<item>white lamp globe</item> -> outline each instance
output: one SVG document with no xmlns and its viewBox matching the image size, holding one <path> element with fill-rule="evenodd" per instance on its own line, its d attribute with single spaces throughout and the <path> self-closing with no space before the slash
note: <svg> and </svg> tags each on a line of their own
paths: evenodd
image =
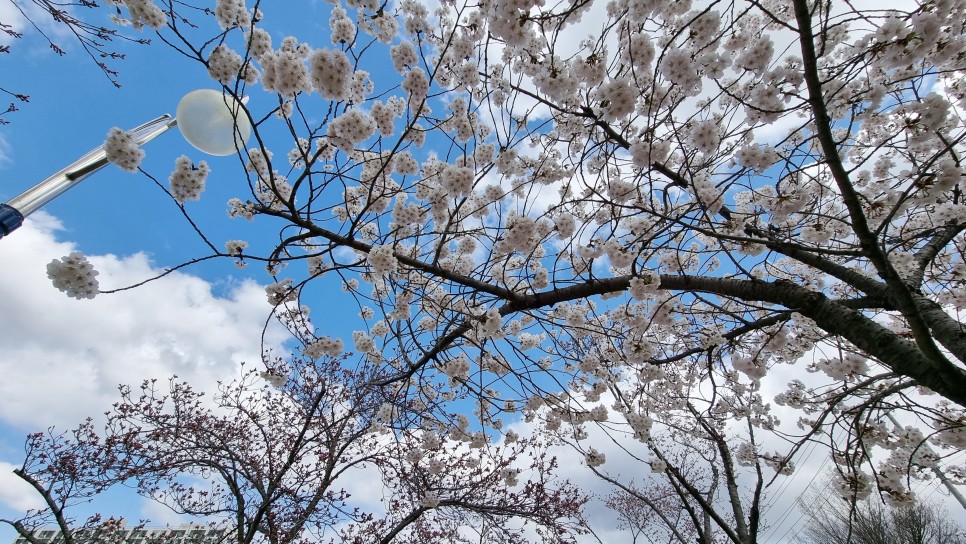
<svg viewBox="0 0 966 544">
<path fill-rule="evenodd" d="M 212 89 L 200 89 L 188 93 L 182 98 L 177 107 L 176 114 L 177 125 L 184 138 L 193 146 L 204 153 L 216 156 L 224 156 L 232 154 L 244 147 L 251 134 L 252 127 L 240 103 L 231 96 Z"/>
</svg>

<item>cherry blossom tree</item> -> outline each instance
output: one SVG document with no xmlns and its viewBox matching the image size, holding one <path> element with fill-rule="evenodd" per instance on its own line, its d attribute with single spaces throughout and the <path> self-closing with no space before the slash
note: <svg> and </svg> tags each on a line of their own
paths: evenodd
<svg viewBox="0 0 966 544">
<path fill-rule="evenodd" d="M 15 473 L 33 486 L 47 505 L 16 520 L 3 520 L 29 540 L 38 528 L 56 524 L 68 541 L 91 542 L 116 542 L 116 532 L 126 528 L 119 517 L 76 520 L 71 514 L 78 504 L 94 499 L 110 487 L 126 484 L 181 515 L 227 529 L 227 543 L 386 542 L 465 541 L 464 527 L 479 528 L 471 541 L 517 542 L 529 527 L 567 541 L 583 531 L 578 511 L 584 500 L 574 487 L 554 480 L 552 459 L 536 458 L 521 464 L 521 452 L 532 453 L 540 448 L 537 438 L 467 445 L 430 427 L 420 432 L 394 434 L 387 431 L 396 414 L 389 399 L 363 381 L 369 377 L 342 369 L 340 360 L 328 358 L 290 368 L 287 380 L 279 373 L 285 363 L 275 360 L 271 371 L 246 373 L 238 381 L 222 386 L 212 400 L 175 378 L 165 388 L 152 379 L 135 388 L 121 387 L 121 399 L 108 414 L 104 431 L 98 434 L 90 420 L 68 434 L 38 433 L 29 437 L 27 461 Z M 351 493 L 370 485 L 385 491 L 386 504 L 358 504 Z"/>
<path fill-rule="evenodd" d="M 760 526 L 757 509 L 764 486 L 790 470 L 801 446 L 817 440 L 833 450 L 842 495 L 863 498 L 874 492 L 894 504 L 913 500 L 910 484 L 966 445 L 966 336 L 959 313 L 966 302 L 962 194 L 966 51 L 966 3 L 932 0 L 867 11 L 854 3 L 813 1 L 445 2 L 434 10 L 417 1 L 352 0 L 332 6 L 328 43 L 292 36 L 274 44 L 259 2 L 218 0 L 211 23 L 186 24 L 184 2 L 126 2 L 137 22 L 136 6 L 157 5 L 166 13 L 165 41 L 205 68 L 228 97 L 267 92 L 272 100 L 252 100 L 245 110 L 255 136 L 239 154 L 246 178 L 227 213 L 279 230 L 272 247 L 231 239 L 223 249 L 204 238 L 213 255 L 262 264 L 273 278 L 267 296 L 277 310 L 309 315 L 319 277 L 338 277 L 364 323 L 351 337 L 351 365 L 377 369 L 370 384 L 393 391 L 400 416 L 390 427 L 402 434 L 433 421 L 472 445 L 518 420 L 583 452 L 586 464 L 626 493 L 638 486 L 609 473 L 607 453 L 587 441 L 599 429 L 672 486 L 706 541 L 755 542 Z M 338 356 L 347 343 L 306 320 L 294 330 L 303 357 Z M 777 406 L 799 413 L 792 430 L 773 414 Z M 901 414 L 909 426 L 896 430 L 881 420 L 889 410 Z M 765 451 L 765 434 L 784 443 L 784 452 Z M 952 465 L 951 478 L 962 484 L 966 470 Z M 686 451 L 706 466 L 688 470 Z M 71 274 L 52 263 L 52 278 Z M 172 196 L 186 192 L 182 176 Z"/>
</svg>

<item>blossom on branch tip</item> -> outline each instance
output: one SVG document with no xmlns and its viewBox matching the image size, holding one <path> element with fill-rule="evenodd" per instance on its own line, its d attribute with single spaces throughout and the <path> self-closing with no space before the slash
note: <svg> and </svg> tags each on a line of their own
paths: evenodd
<svg viewBox="0 0 966 544">
<path fill-rule="evenodd" d="M 263 379 L 270 385 L 274 387 L 279 388 L 283 386 L 287 381 L 286 377 L 282 376 L 269 372 L 263 372 L 265 371 L 259 373 L 259 376 Z"/>
<path fill-rule="evenodd" d="M 302 353 L 307 357 L 314 359 L 318 359 L 325 355 L 332 357 L 336 357 L 340 355 L 344 348 L 343 342 L 341 339 L 322 336 L 308 344 L 303 348 Z"/>
<path fill-rule="evenodd" d="M 308 69 L 304 61 L 310 51 L 307 45 L 298 43 L 294 37 L 286 37 L 279 50 L 266 53 L 259 59 L 263 70 L 261 80 L 263 87 L 268 91 L 277 93 L 287 99 L 291 99 L 300 93 L 310 91 L 312 87 Z"/>
<path fill-rule="evenodd" d="M 372 354 L 376 352 L 376 345 L 373 339 L 364 331 L 353 331 L 353 339 L 355 350 L 360 353 L 368 354 Z"/>
<path fill-rule="evenodd" d="M 187 201 L 198 201 L 205 188 L 206 178 L 211 171 L 205 161 L 200 161 L 196 166 L 186 155 L 182 155 L 176 159 L 175 169 L 169 177 L 169 185 L 172 196 L 178 203 L 183 205 Z"/>
<path fill-rule="evenodd" d="M 277 306 L 285 302 L 295 301 L 296 295 L 296 291 L 291 287 L 292 279 L 286 279 L 281 282 L 271 284 L 265 287 L 267 298 L 270 304 Z"/>
<path fill-rule="evenodd" d="M 254 217 L 254 205 L 250 202 L 243 202 L 237 198 L 233 198 L 228 201 L 228 216 L 232 218 L 241 217 L 252 221 Z"/>
<path fill-rule="evenodd" d="M 76 251 L 60 259 L 52 260 L 47 266 L 47 275 L 52 281 L 54 286 L 71 297 L 78 299 L 92 299 L 99 293 L 97 277 L 98 273 L 84 255 L 80 251 Z"/>
<path fill-rule="evenodd" d="M 590 468 L 598 467 L 602 465 L 606 462 L 606 456 L 602 453 L 593 448 L 589 448 L 585 455 L 585 461 Z"/>
<path fill-rule="evenodd" d="M 751 170 L 759 174 L 779 161 L 780 157 L 774 149 L 770 146 L 747 145 L 738 150 L 735 154 L 735 160 L 738 165 Z"/>
<path fill-rule="evenodd" d="M 228 29 L 236 27 L 244 28 L 250 27 L 252 23 L 251 16 L 246 8 L 244 0 L 217 0 L 214 13 L 219 25 L 223 29 Z"/>
<path fill-rule="evenodd" d="M 252 57 L 259 59 L 264 55 L 272 51 L 272 41 L 270 33 L 262 28 L 254 28 L 250 34 L 245 34 L 249 44 L 248 48 Z"/>
<path fill-rule="evenodd" d="M 139 30 L 146 26 L 156 30 L 164 27 L 167 22 L 167 17 L 164 12 L 155 4 L 153 0 L 107 0 L 107 5 L 122 6 L 127 7 L 129 14 L 129 18 L 125 19 L 115 16 L 115 22 L 121 24 L 129 24 L 134 28 Z"/>
<path fill-rule="evenodd" d="M 650 432 L 654 421 L 648 416 L 634 412 L 629 412 L 624 414 L 624 416 L 632 430 L 634 431 L 634 438 L 642 442 L 647 442 L 650 438 Z"/>
<path fill-rule="evenodd" d="M 413 105 L 417 104 L 426 98 L 429 88 L 429 80 L 424 70 L 419 67 L 415 67 L 407 71 L 401 86 L 410 96 L 410 101 Z"/>
<path fill-rule="evenodd" d="M 230 255 L 239 257 L 242 256 L 243 250 L 248 247 L 248 242 L 241 240 L 231 240 L 225 243 L 226 248 L 226 252 Z"/>
<path fill-rule="evenodd" d="M 208 60 L 208 72 L 210 77 L 224 85 L 228 85 L 238 77 L 250 84 L 255 83 L 258 79 L 260 74 L 251 64 L 245 63 L 240 55 L 225 44 L 220 44 L 212 50 Z"/>
<path fill-rule="evenodd" d="M 705 154 L 708 154 L 716 150 L 720 143 L 720 137 L 718 124 L 713 120 L 706 120 L 695 123 L 688 133 L 687 142 L 699 151 Z"/>
<path fill-rule="evenodd" d="M 234 257 L 238 257 L 238 261 L 234 261 L 237 268 L 244 268 L 249 265 L 245 261 L 244 255 L 242 254 L 248 246 L 248 242 L 241 240 L 230 240 L 225 243 L 225 252 Z"/>
<path fill-rule="evenodd" d="M 351 44 L 355 38 L 356 29 L 355 25 L 347 15 L 346 9 L 340 7 L 336 7 L 332 9 L 329 21 L 331 31 L 331 40 L 333 44 Z"/>
<path fill-rule="evenodd" d="M 108 133 L 107 138 L 103 146 L 107 159 L 126 172 L 136 173 L 146 153 L 137 144 L 132 132 L 126 131 L 114 126 Z"/>
<path fill-rule="evenodd" d="M 346 54 L 339 50 L 320 49 L 310 56 L 310 75 L 315 90 L 328 100 L 342 101 L 347 100 L 352 66 Z"/>
<path fill-rule="evenodd" d="M 329 123 L 328 132 L 329 141 L 345 153 L 351 153 L 356 145 L 372 136 L 377 128 L 370 116 L 356 109 L 352 109 Z"/>
<path fill-rule="evenodd" d="M 399 74 L 404 74 L 406 69 L 415 66 L 418 61 L 418 57 L 416 51 L 410 42 L 403 42 L 393 46 L 390 49 L 391 56 L 393 61 L 394 67 Z"/>
</svg>

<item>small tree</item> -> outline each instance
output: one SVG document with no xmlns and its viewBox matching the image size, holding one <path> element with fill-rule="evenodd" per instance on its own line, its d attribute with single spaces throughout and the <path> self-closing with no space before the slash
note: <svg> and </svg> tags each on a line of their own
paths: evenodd
<svg viewBox="0 0 966 544">
<path fill-rule="evenodd" d="M 933 504 L 920 502 L 885 507 L 881 501 L 867 500 L 851 502 L 837 498 L 813 493 L 797 502 L 808 518 L 803 535 L 797 539 L 803 544 L 961 544 L 966 542 L 966 534 L 961 526 L 948 516 L 945 511 Z"/>
<path fill-rule="evenodd" d="M 212 400 L 174 379 L 166 392 L 151 380 L 137 389 L 121 388 L 121 399 L 108 414 L 104 433 L 97 433 L 90 421 L 68 434 L 35 434 L 28 441 L 28 459 L 16 473 L 42 495 L 47 507 L 15 520 L 1 520 L 29 539 L 38 528 L 55 523 L 71 544 L 74 534 L 82 534 L 85 542 L 115 542 L 114 534 L 121 526 L 118 519 L 96 516 L 82 522 L 71 517 L 74 507 L 123 482 L 136 486 L 137 492 L 187 517 L 227 528 L 227 543 L 389 542 L 464 541 L 466 526 L 479 528 L 472 542 L 517 542 L 528 524 L 566 542 L 580 532 L 581 495 L 567 483 L 553 483 L 551 459 L 518 463 L 522 451 L 532 452 L 538 443 L 529 438 L 501 445 L 481 442 L 470 449 L 430 428 L 420 433 L 393 434 L 387 430 L 394 417 L 393 401 L 366 384 L 376 376 L 345 371 L 338 360 L 324 358 L 291 371 L 293 379 L 280 378 L 282 362 L 272 362 L 274 374 L 262 374 L 281 389 L 268 386 L 252 371 L 238 381 L 223 385 Z M 382 505 L 352 505 L 352 490 L 372 486 L 384 490 L 388 500 Z"/>
</svg>

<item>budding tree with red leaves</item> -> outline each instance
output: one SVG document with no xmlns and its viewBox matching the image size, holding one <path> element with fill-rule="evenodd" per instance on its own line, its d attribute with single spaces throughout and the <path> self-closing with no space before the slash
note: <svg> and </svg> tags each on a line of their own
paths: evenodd
<svg viewBox="0 0 966 544">
<path fill-rule="evenodd" d="M 136 23 L 139 6 L 150 5 L 166 13 L 165 41 L 205 68 L 230 99 L 262 95 L 243 108 L 255 136 L 237 155 L 245 169 L 207 174 L 238 185 L 238 197 L 228 203 L 230 216 L 279 230 L 276 244 L 230 240 L 223 251 L 210 242 L 211 255 L 264 264 L 274 280 L 267 293 L 310 359 L 341 354 L 348 341 L 316 328 L 308 317 L 319 278 L 337 276 L 362 318 L 344 366 L 369 368 L 367 384 L 391 392 L 397 417 L 387 427 L 397 438 L 423 425 L 446 427 L 454 441 L 495 440 L 522 417 L 534 434 L 574 446 L 595 473 L 652 510 L 676 539 L 697 532 L 701 541 L 755 542 L 762 527 L 760 500 L 771 483 L 791 471 L 801 446 L 817 441 L 832 449 L 841 495 L 852 500 L 876 494 L 895 504 L 913 500 L 910 484 L 966 445 L 966 335 L 959 312 L 966 302 L 966 207 L 962 200 L 966 51 L 966 4 L 953 0 L 907 2 L 885 9 L 813 0 L 631 2 L 446 2 L 433 9 L 415 1 L 350 0 L 331 7 L 327 44 L 296 35 L 273 44 L 270 6 L 236 0 L 218 0 L 211 24 L 180 2 L 126 2 Z M 648 480 L 671 488 L 688 527 L 647 493 Z M 170 191 L 180 205 L 199 196 L 203 185 L 176 171 Z M 634 480 L 615 468 L 596 437 L 601 433 L 636 466 Z M 881 419 L 891 410 L 913 425 L 895 430 Z M 272 368 L 294 385 L 303 379 L 291 366 Z M 777 407 L 797 414 L 791 425 L 776 416 Z M 963 484 L 963 466 L 949 466 L 951 479 Z"/>
<path fill-rule="evenodd" d="M 222 385 L 212 400 L 175 378 L 165 387 L 151 380 L 136 388 L 121 387 L 121 398 L 108 413 L 104 431 L 98 432 L 90 420 L 68 434 L 39 433 L 29 437 L 27 461 L 15 473 L 40 492 L 47 506 L 18 520 L 3 520 L 29 539 L 41 527 L 57 526 L 68 542 L 117 542 L 116 532 L 126 528 L 120 518 L 95 516 L 83 521 L 72 518 L 73 509 L 111 487 L 126 484 L 179 514 L 228 529 L 225 541 L 238 543 L 363 542 L 517 542 L 531 529 L 566 541 L 583 532 L 579 511 L 584 499 L 570 484 L 554 481 L 552 459 L 531 455 L 542 448 L 539 438 L 524 438 L 499 445 L 448 440 L 440 426 L 428 425 L 421 431 L 388 433 L 398 415 L 389 398 L 368 383 L 366 374 L 342 369 L 342 360 L 327 358 L 305 362 L 285 380 L 275 374 L 247 372 L 237 381 Z M 383 490 L 386 504 L 358 504 L 350 491 L 368 486 Z M 279 387 L 266 385 L 264 377 Z"/>
</svg>

